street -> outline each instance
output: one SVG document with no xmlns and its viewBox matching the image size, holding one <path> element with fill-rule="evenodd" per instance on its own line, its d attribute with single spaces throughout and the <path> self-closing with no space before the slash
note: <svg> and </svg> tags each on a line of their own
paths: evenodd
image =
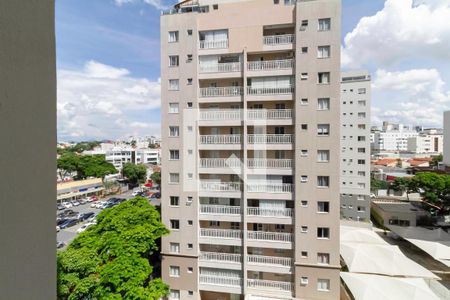
<svg viewBox="0 0 450 300">
<path fill-rule="evenodd" d="M 77 235 L 77 231 L 82 225 L 86 223 L 86 221 L 83 221 L 74 226 L 68 228 L 62 229 L 57 233 L 57 242 L 62 242 L 66 245 L 60 249 L 64 249 Z M 93 202 L 71 208 L 73 211 L 81 213 L 92 212 L 98 214 L 102 210 L 95 208 L 91 208 L 90 206 Z M 116 195 L 111 195 L 104 198 L 99 199 L 98 201 L 105 201 L 113 197 L 123 198 L 128 199 L 133 198 L 131 194 L 134 191 L 128 191 L 124 193 Z M 159 199 L 151 199 L 150 203 L 155 206 L 159 205 L 160 201 Z M 63 211 L 64 210 L 58 210 L 57 214 Z"/>
</svg>

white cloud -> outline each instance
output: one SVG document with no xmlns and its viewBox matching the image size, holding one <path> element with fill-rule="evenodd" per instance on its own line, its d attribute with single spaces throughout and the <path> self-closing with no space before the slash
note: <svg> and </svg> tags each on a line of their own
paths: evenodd
<svg viewBox="0 0 450 300">
<path fill-rule="evenodd" d="M 160 10 L 166 9 L 170 6 L 164 5 L 162 0 L 142 0 L 143 2 L 156 8 Z M 140 0 L 115 0 L 116 5 L 120 6 L 124 4 L 133 3 L 138 1 Z"/>
<path fill-rule="evenodd" d="M 431 126 L 442 126 L 442 112 L 450 108 L 450 91 L 444 91 L 445 82 L 442 79 L 440 73 L 435 69 L 415 69 L 406 71 L 390 72 L 381 69 L 377 71 L 372 87 L 373 91 L 372 123 L 378 124 L 382 121 L 385 120 L 407 124 Z"/>
<path fill-rule="evenodd" d="M 345 38 L 345 43 L 342 54 L 342 64 L 347 67 L 358 67 L 369 62 L 377 65 L 386 66 L 412 58 L 429 58 L 439 60 L 448 60 L 450 56 L 450 5 L 448 0 L 386 0 L 384 8 L 372 16 L 362 18 L 352 32 L 348 33 Z"/>
<path fill-rule="evenodd" d="M 143 122 L 146 118 L 151 119 L 150 110 L 160 108 L 160 80 L 154 82 L 144 78 L 132 77 L 127 69 L 107 65 L 94 61 L 88 61 L 83 68 L 76 70 L 58 70 L 58 125 L 59 137 L 66 139 L 74 138 L 81 139 L 107 139 L 123 137 L 132 134 L 158 134 L 159 124 L 154 124 Z"/>
</svg>

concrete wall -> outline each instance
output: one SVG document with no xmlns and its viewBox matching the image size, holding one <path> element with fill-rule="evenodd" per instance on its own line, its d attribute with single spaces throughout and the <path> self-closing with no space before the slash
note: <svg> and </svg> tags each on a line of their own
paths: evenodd
<svg viewBox="0 0 450 300">
<path fill-rule="evenodd" d="M 28 1 L 0 1 L 0 135 L 2 158 L 0 158 L 0 242 L 0 298 L 17 300 L 42 299 L 56 299 L 56 243 L 55 220 L 56 180 L 56 71 L 54 27 L 54 0 L 30 0 Z"/>
</svg>

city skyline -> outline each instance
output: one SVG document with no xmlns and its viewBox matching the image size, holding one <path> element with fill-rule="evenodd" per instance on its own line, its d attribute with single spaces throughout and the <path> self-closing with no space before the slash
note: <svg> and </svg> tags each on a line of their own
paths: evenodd
<svg viewBox="0 0 450 300">
<path fill-rule="evenodd" d="M 58 139 L 74 141 L 123 138 L 130 135 L 160 135 L 159 22 L 160 11 L 169 7 L 174 1 L 113 0 L 100 2 L 84 1 L 57 1 L 56 12 L 58 67 Z M 450 25 L 445 22 L 450 16 L 450 9 L 445 0 L 432 0 L 414 1 L 410 0 L 366 1 L 343 0 L 342 35 L 342 70 L 367 69 L 372 76 L 373 99 L 372 112 L 372 124 L 378 125 L 384 120 L 428 127 L 442 127 L 442 111 L 449 109 L 450 95 L 450 72 L 449 63 L 445 61 L 449 54 Z M 376 30 L 382 27 L 391 27 L 397 30 Z M 120 14 L 121 20 L 115 17 Z"/>
</svg>

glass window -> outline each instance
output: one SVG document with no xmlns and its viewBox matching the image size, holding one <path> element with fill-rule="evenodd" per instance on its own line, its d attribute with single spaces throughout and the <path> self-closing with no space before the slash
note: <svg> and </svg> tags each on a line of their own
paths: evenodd
<svg viewBox="0 0 450 300">
<path fill-rule="evenodd" d="M 329 212 L 329 202 L 327 201 L 318 201 L 318 212 L 322 212 L 327 213 Z"/>
<path fill-rule="evenodd" d="M 330 99 L 328 98 L 319 98 L 317 104 L 318 104 L 317 108 L 319 109 L 317 110 L 329 110 L 330 108 Z"/>
<path fill-rule="evenodd" d="M 179 113 L 179 103 L 169 103 L 169 113 Z"/>
<path fill-rule="evenodd" d="M 317 256 L 317 263 L 320 264 L 326 264 L 328 265 L 330 261 L 330 257 L 329 253 L 318 253 Z"/>
<path fill-rule="evenodd" d="M 180 275 L 180 267 L 178 266 L 170 266 L 170 276 L 173 277 L 179 277 Z"/>
<path fill-rule="evenodd" d="M 330 287 L 330 280 L 328 279 L 318 279 L 318 284 L 317 289 L 320 291 L 329 291 Z"/>
<path fill-rule="evenodd" d="M 177 196 L 171 196 L 170 199 L 170 205 L 173 206 L 179 206 L 179 197 Z"/>
<path fill-rule="evenodd" d="M 179 56 L 177 55 L 172 55 L 174 56 L 169 56 L 169 66 L 173 67 L 178 66 L 179 66 Z"/>
<path fill-rule="evenodd" d="M 330 72 L 319 72 L 318 75 L 318 83 L 321 84 L 329 84 L 330 82 Z"/>
<path fill-rule="evenodd" d="M 171 289 L 170 292 L 170 300 L 179 300 L 180 298 L 180 291 L 178 290 Z"/>
<path fill-rule="evenodd" d="M 318 46 L 318 58 L 329 58 L 330 56 L 330 46 Z"/>
<path fill-rule="evenodd" d="M 318 154 L 317 160 L 320 162 L 328 162 L 330 158 L 330 151 L 328 150 L 318 150 L 317 154 Z"/>
<path fill-rule="evenodd" d="M 180 244 L 178 243 L 170 243 L 170 252 L 175 253 L 179 253 L 180 251 Z"/>
<path fill-rule="evenodd" d="M 319 187 L 329 187 L 329 176 L 318 176 L 317 179 L 318 183 L 317 183 Z"/>
<path fill-rule="evenodd" d="M 171 229 L 179 229 L 179 220 L 170 220 Z"/>
<path fill-rule="evenodd" d="M 170 177 L 169 180 L 170 183 L 179 183 L 179 173 L 170 173 L 169 176 Z"/>
<path fill-rule="evenodd" d="M 329 18 L 318 19 L 318 30 L 321 31 L 327 31 L 331 29 L 331 19 Z"/>
<path fill-rule="evenodd" d="M 170 43 L 174 42 L 178 42 L 178 31 L 169 31 L 168 34 L 168 42 Z"/>
<path fill-rule="evenodd" d="M 170 160 L 179 160 L 179 150 L 170 150 Z"/>
<path fill-rule="evenodd" d="M 329 228 L 325 227 L 318 227 L 317 230 L 317 237 L 323 239 L 329 239 L 330 235 L 330 231 Z"/>
<path fill-rule="evenodd" d="M 179 135 L 179 127 L 177 126 L 169 126 L 169 136 L 172 137 L 178 137 Z"/>
<path fill-rule="evenodd" d="M 174 91 L 179 90 L 179 80 L 177 79 L 169 79 L 169 90 Z"/>
<path fill-rule="evenodd" d="M 328 124 L 318 124 L 317 129 L 318 127 L 317 134 L 323 136 L 328 136 L 330 131 L 330 125 Z"/>
<path fill-rule="evenodd" d="M 364 88 L 358 88 L 358 94 L 366 94 L 366 89 Z"/>
</svg>

